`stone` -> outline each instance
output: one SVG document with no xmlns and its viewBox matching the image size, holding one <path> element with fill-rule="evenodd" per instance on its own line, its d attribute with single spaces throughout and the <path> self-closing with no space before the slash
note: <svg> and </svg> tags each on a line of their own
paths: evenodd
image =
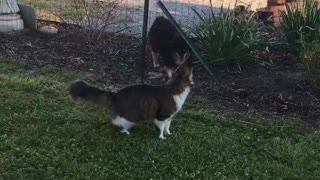
<svg viewBox="0 0 320 180">
<path fill-rule="evenodd" d="M 1 15 L 0 13 L 0 32 L 3 33 L 8 33 L 13 32 L 20 31 L 24 29 L 24 25 L 23 21 L 20 17 L 20 15 L 16 14 L 9 14 Z"/>
<path fill-rule="evenodd" d="M 37 28 L 36 12 L 34 8 L 33 7 L 22 3 L 18 3 L 18 6 L 20 10 L 19 14 L 20 14 L 22 19 L 24 22 L 24 26 L 32 30 L 36 30 Z"/>
<path fill-rule="evenodd" d="M 39 31 L 46 34 L 56 34 L 58 31 L 58 29 L 52 26 L 43 26 L 37 29 L 39 30 Z"/>
</svg>

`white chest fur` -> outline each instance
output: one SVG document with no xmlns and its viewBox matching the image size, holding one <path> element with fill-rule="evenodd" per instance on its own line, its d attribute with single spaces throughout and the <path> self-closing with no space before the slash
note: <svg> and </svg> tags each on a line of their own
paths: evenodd
<svg viewBox="0 0 320 180">
<path fill-rule="evenodd" d="M 190 87 L 186 87 L 184 91 L 180 94 L 178 95 L 174 95 L 173 97 L 176 104 L 177 110 L 176 112 L 180 111 L 183 105 L 184 104 L 187 97 L 190 92 Z"/>
</svg>

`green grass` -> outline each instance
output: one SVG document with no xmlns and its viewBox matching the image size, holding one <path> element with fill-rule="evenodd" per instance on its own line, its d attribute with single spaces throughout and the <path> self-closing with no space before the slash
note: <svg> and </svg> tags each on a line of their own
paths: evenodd
<svg viewBox="0 0 320 180">
<path fill-rule="evenodd" d="M 72 101 L 65 90 L 69 82 L 82 76 L 80 75 L 61 72 L 52 68 L 47 68 L 36 71 L 30 71 L 24 70 L 23 65 L 14 61 L 0 60 L 0 179 L 10 180 L 24 179 L 96 179 L 202 179 L 320 179 L 320 135 L 319 131 L 308 132 L 293 124 L 263 122 L 258 120 L 251 124 L 238 123 L 247 119 L 225 119 L 210 113 L 207 109 L 204 102 L 189 99 L 183 111 L 176 117 L 172 127 L 173 135 L 164 141 L 157 138 L 158 133 L 153 126 L 135 128 L 129 137 L 108 126 L 96 127 L 109 117 L 102 108 L 89 103 Z"/>
</svg>

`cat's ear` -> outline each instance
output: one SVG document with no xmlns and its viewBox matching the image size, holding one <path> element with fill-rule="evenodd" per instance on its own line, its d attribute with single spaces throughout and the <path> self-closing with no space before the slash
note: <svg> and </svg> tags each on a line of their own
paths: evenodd
<svg viewBox="0 0 320 180">
<path fill-rule="evenodd" d="M 186 59 L 182 65 L 180 65 L 180 76 L 181 74 L 184 78 L 192 76 L 193 68 L 193 64 L 191 60 L 189 59 L 190 55 L 191 54 L 187 55 L 189 54 L 185 54 L 184 58 L 186 58 Z"/>
<path fill-rule="evenodd" d="M 172 53 L 174 60 L 177 65 L 182 65 L 186 62 L 187 62 L 191 55 L 192 54 L 188 51 L 186 52 L 181 56 L 179 53 L 175 52 Z"/>
<path fill-rule="evenodd" d="M 186 63 L 185 62 L 189 60 L 187 59 L 189 59 L 191 55 L 190 51 L 186 51 L 183 56 L 182 63 Z"/>
<path fill-rule="evenodd" d="M 192 74 L 193 69 L 192 64 L 192 62 L 188 61 L 184 63 L 182 69 L 183 67 L 183 71 L 181 72 L 183 72 L 183 76 L 186 77 L 190 77 Z"/>
<path fill-rule="evenodd" d="M 177 65 L 181 65 L 182 64 L 181 61 L 182 61 L 180 56 L 179 53 L 178 53 L 174 51 L 173 53 L 172 51 L 172 55 L 174 59 L 174 61 Z"/>
</svg>

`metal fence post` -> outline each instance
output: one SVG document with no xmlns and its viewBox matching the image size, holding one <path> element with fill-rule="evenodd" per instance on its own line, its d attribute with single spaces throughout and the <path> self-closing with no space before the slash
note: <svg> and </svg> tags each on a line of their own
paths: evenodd
<svg viewBox="0 0 320 180">
<path fill-rule="evenodd" d="M 146 57 L 146 53 L 147 39 L 147 32 L 148 22 L 149 4 L 149 0 L 145 0 L 144 3 L 144 13 L 143 22 L 142 37 L 142 41 L 141 58 L 141 73 L 142 83 L 144 83 L 144 76 L 146 65 L 145 61 Z"/>
</svg>

